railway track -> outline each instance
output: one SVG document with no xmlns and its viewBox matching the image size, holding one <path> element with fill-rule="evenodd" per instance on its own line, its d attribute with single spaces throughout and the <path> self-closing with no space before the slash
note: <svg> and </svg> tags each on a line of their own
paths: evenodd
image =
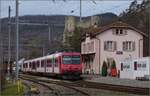
<svg viewBox="0 0 150 96">
<path fill-rule="evenodd" d="M 50 79 L 46 80 L 48 79 L 43 80 L 45 79 L 38 79 L 37 77 L 38 81 L 39 81 L 48 83 L 60 85 L 66 87 L 70 88 L 69 87 L 76 89 L 75 90 L 77 89 L 75 87 L 91 88 L 101 89 L 115 91 L 130 93 L 134 94 L 143 95 L 149 95 L 150 93 L 150 88 L 133 87 L 129 86 L 115 85 L 110 84 L 98 83 L 84 81 L 80 80 L 80 81 L 69 82 L 65 82 L 62 80 L 63 81 L 59 80 L 61 81 L 55 81 Z M 87 95 L 89 94 L 84 94 Z"/>
<path fill-rule="evenodd" d="M 78 96 L 91 96 L 89 94 L 85 92 L 74 87 L 69 86 L 62 84 L 58 84 L 55 82 L 48 82 L 43 80 L 39 80 L 34 78 L 35 79 L 30 78 L 27 76 L 20 76 L 21 79 L 33 82 L 41 85 L 48 88 L 48 89 L 52 91 L 52 94 L 56 94 L 54 95 L 59 96 L 66 95 L 64 96 L 68 95 L 72 95 L 70 96 L 75 95 L 76 96 L 76 93 L 80 93 L 80 95 Z M 62 95 L 60 91 L 55 89 L 50 86 L 50 84 L 54 84 L 58 86 L 63 86 L 64 88 L 68 88 L 67 89 L 77 91 L 71 94 L 69 93 L 70 94 L 67 93 L 63 94 Z M 67 92 L 68 90 L 65 91 Z"/>
</svg>

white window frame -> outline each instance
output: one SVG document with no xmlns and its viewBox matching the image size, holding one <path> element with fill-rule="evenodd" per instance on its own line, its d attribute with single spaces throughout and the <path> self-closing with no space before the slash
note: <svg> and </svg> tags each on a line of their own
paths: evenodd
<svg viewBox="0 0 150 96">
<path fill-rule="evenodd" d="M 135 49 L 135 42 L 133 41 L 123 41 L 123 51 L 134 51 Z"/>
<path fill-rule="evenodd" d="M 123 35 L 127 35 L 127 30 L 125 29 L 119 28 L 115 28 L 117 29 L 113 29 L 113 34 L 116 35 L 120 36 Z"/>
<path fill-rule="evenodd" d="M 104 41 L 104 50 L 107 51 L 115 51 L 117 49 L 117 45 L 116 41 L 112 41 L 110 40 L 108 41 Z"/>
</svg>

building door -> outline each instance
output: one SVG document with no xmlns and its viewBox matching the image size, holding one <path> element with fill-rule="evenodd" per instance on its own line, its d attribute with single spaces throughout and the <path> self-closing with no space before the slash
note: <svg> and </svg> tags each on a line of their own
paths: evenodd
<svg viewBox="0 0 150 96">
<path fill-rule="evenodd" d="M 84 61 L 83 59 L 84 63 L 83 61 L 84 65 L 84 73 L 87 74 L 93 74 L 94 73 L 93 66 L 94 55 L 85 55 L 87 56 L 83 56 Z"/>
<path fill-rule="evenodd" d="M 107 64 L 108 68 L 107 71 L 109 76 L 111 72 L 110 73 L 111 69 L 111 66 L 113 62 L 114 59 L 112 58 L 107 58 Z"/>
</svg>

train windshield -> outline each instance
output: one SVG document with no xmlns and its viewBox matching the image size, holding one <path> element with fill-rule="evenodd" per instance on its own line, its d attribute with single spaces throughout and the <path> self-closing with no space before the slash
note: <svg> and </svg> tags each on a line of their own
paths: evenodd
<svg viewBox="0 0 150 96">
<path fill-rule="evenodd" d="M 63 64 L 80 64 L 80 56 L 63 56 Z"/>
</svg>

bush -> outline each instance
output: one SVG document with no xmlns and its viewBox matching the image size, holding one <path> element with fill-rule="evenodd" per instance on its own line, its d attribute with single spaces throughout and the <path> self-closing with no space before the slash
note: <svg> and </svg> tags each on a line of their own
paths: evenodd
<svg viewBox="0 0 150 96">
<path fill-rule="evenodd" d="M 102 76 L 107 76 L 107 65 L 105 61 L 103 62 L 102 71 Z"/>
<path fill-rule="evenodd" d="M 111 65 L 111 69 L 116 68 L 116 63 L 114 59 Z"/>
</svg>

